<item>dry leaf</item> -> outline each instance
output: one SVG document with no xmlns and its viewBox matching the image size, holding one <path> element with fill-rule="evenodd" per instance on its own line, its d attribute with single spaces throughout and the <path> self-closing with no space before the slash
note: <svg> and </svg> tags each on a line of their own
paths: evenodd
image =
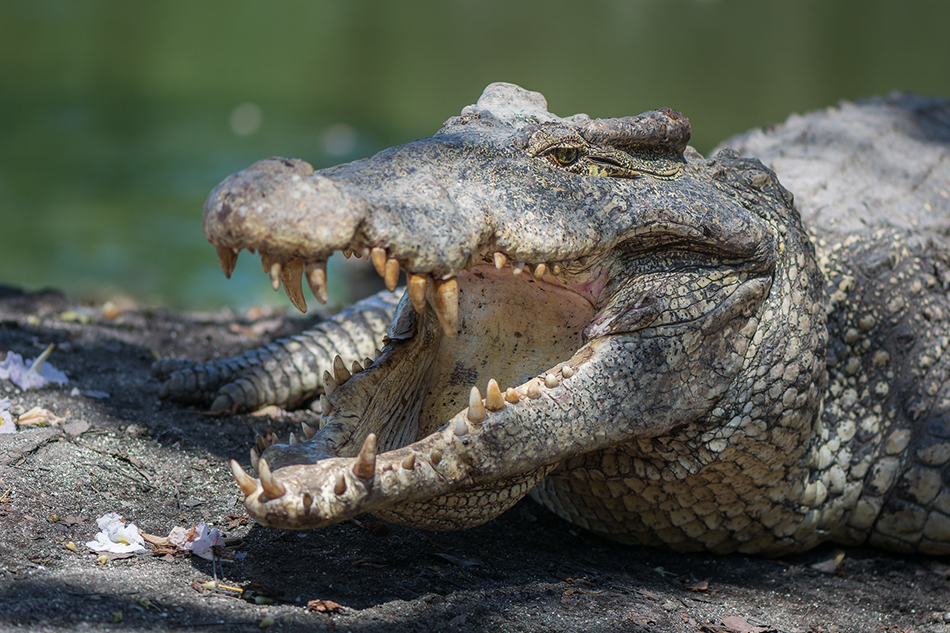
<svg viewBox="0 0 950 633">
<path fill-rule="evenodd" d="M 28 425 L 34 425 L 47 426 L 59 424 L 66 420 L 57 416 L 50 411 L 40 407 L 34 407 L 17 419 L 17 423 L 21 426 Z"/>
<path fill-rule="evenodd" d="M 722 622 L 723 626 L 732 633 L 763 633 L 769 630 L 768 628 L 751 625 L 745 618 L 738 616 L 730 616 L 723 619 Z"/>
<path fill-rule="evenodd" d="M 330 600 L 315 599 L 308 602 L 306 607 L 308 611 L 316 611 L 326 613 L 334 613 L 343 609 L 342 605 Z"/>
</svg>

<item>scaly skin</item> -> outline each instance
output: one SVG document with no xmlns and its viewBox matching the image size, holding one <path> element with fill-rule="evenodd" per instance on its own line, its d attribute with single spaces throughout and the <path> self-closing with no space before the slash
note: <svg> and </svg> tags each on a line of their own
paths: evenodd
<svg viewBox="0 0 950 633">
<path fill-rule="evenodd" d="M 946 357 L 950 264 L 938 230 L 914 231 L 925 211 L 912 209 L 895 225 L 887 209 L 875 209 L 871 229 L 844 233 L 823 218 L 806 233 L 789 193 L 764 164 L 725 150 L 707 161 L 689 147 L 687 119 L 669 109 L 621 119 L 559 118 L 547 112 L 543 97 L 507 84 L 496 84 L 433 137 L 318 173 L 301 161 L 269 158 L 223 181 L 205 203 L 205 231 L 229 275 L 240 249 L 258 250 L 276 288 L 282 281 L 293 303 L 303 308 L 302 273 L 319 299 L 325 297 L 325 260 L 336 249 L 369 256 L 392 290 L 402 269 L 409 281 L 384 339 L 378 326 L 355 327 L 383 350 L 357 365 L 366 350 L 342 346 L 332 333 L 360 318 L 363 307 L 338 316 L 315 335 L 210 365 L 159 364 L 164 396 L 183 401 L 213 401 L 218 410 L 248 410 L 273 402 L 289 407 L 320 398 L 324 413 L 321 430 L 303 429 L 307 440 L 251 453 L 258 480 L 231 463 L 252 517 L 266 525 L 292 529 L 324 526 L 369 511 L 394 522 L 429 529 L 460 529 L 490 520 L 528 493 L 571 522 L 616 539 L 683 549 L 774 554 L 802 550 L 828 539 L 930 553 L 950 553 L 950 491 L 944 490 L 940 471 L 950 459 L 950 364 Z M 937 160 L 921 179 L 937 193 L 925 203 L 950 226 L 950 207 L 940 201 L 948 170 Z M 855 156 L 853 152 L 837 162 L 840 177 Z M 818 190 L 834 190 L 835 168 Z M 950 126 L 937 115 L 936 138 Z"/>
</svg>

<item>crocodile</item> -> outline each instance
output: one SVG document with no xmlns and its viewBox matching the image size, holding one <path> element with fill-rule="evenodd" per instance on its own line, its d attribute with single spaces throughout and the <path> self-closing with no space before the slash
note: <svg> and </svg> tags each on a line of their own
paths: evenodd
<svg viewBox="0 0 950 633">
<path fill-rule="evenodd" d="M 229 277 L 241 249 L 258 253 L 276 291 L 282 284 L 294 305 L 305 310 L 303 278 L 319 301 L 326 302 L 326 260 L 334 251 L 371 260 L 388 288 L 301 334 L 234 357 L 202 363 L 165 358 L 154 365 L 162 397 L 232 414 L 269 405 L 318 408 L 321 420 L 280 443 L 259 438 L 249 454 L 255 478 L 233 459 L 230 463 L 250 516 L 265 526 L 298 530 L 325 526 L 367 512 L 397 524 L 432 530 L 464 529 L 491 520 L 528 494 L 565 520 L 613 540 L 680 550 L 782 555 L 830 540 L 933 555 L 950 554 L 950 247 L 950 102 L 907 95 L 841 105 L 737 138 L 707 159 L 689 145 L 690 121 L 670 108 L 614 119 L 554 116 L 541 94 L 497 82 L 432 137 L 389 149 L 369 158 L 318 171 L 302 160 L 274 158 L 261 161 L 219 183 L 204 205 L 204 231 Z"/>
</svg>

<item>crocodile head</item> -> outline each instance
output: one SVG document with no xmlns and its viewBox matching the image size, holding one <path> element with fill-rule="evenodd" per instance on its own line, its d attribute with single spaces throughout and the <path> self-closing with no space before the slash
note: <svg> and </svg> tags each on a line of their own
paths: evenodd
<svg viewBox="0 0 950 633">
<path fill-rule="evenodd" d="M 409 280 L 382 350 L 366 366 L 337 364 L 326 376 L 323 428 L 308 442 L 268 447 L 258 464 L 259 482 L 232 464 L 252 515 L 263 524 L 286 528 L 318 527 L 370 511 L 396 522 L 434 529 L 454 529 L 484 522 L 506 509 L 563 460 L 635 439 L 655 437 L 682 426 L 725 415 L 726 393 L 748 367 L 760 319 L 768 308 L 778 262 L 786 254 L 808 251 L 789 195 L 762 164 L 725 153 L 707 161 L 688 146 L 689 122 L 668 108 L 626 118 L 591 120 L 585 114 L 562 119 L 550 113 L 542 96 L 509 84 L 495 84 L 432 137 L 388 150 L 367 159 L 319 171 L 301 160 L 266 159 L 223 181 L 205 203 L 204 228 L 228 275 L 241 249 L 258 251 L 276 289 L 282 283 L 295 306 L 304 307 L 301 278 L 324 301 L 326 260 L 336 250 L 370 257 L 391 290 L 403 270 Z"/>
</svg>

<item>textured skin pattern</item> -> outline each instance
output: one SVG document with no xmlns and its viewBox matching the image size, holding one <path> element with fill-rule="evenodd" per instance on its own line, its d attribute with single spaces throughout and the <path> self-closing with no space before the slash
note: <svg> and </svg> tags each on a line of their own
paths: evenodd
<svg viewBox="0 0 950 633">
<path fill-rule="evenodd" d="M 707 160 L 688 147 L 687 119 L 669 109 L 621 119 L 558 118 L 548 112 L 542 96 L 497 83 L 436 136 L 319 173 L 286 158 L 263 161 L 219 184 L 206 205 L 205 231 L 228 273 L 240 248 L 254 249 L 297 304 L 302 269 L 310 276 L 335 249 L 370 255 L 391 288 L 400 269 L 409 274 L 409 289 L 393 311 L 394 294 L 340 314 L 310 334 L 212 365 L 159 361 L 163 396 L 239 412 L 272 403 L 294 407 L 321 396 L 325 424 L 308 442 L 272 446 L 251 458 L 259 480 L 232 465 L 252 516 L 267 526 L 317 528 L 368 510 L 394 522 L 430 529 L 459 529 L 487 521 L 527 494 L 584 528 L 624 541 L 687 550 L 781 554 L 830 540 L 932 554 L 950 554 L 950 326 L 950 258 L 946 240 L 950 227 L 950 105 L 906 96 L 808 115 L 727 143 L 775 168 L 726 150 Z"/>
</svg>

